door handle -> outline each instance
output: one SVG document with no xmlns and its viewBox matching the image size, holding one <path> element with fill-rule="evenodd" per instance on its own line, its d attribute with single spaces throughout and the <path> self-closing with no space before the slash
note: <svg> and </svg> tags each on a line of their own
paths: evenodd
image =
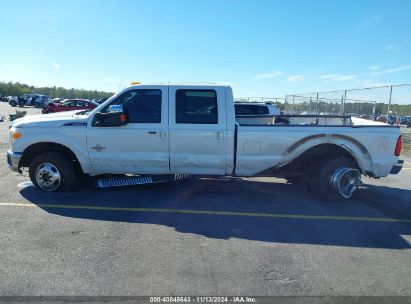
<svg viewBox="0 0 411 304">
<path fill-rule="evenodd" d="M 155 131 L 148 131 L 148 134 L 157 134 L 157 132 Z"/>
<path fill-rule="evenodd" d="M 224 132 L 216 132 L 216 139 L 220 141 L 224 140 Z"/>
</svg>

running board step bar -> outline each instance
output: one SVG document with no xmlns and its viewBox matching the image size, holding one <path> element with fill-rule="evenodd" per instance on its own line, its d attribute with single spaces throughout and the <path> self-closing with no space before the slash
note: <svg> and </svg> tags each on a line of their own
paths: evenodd
<svg viewBox="0 0 411 304">
<path fill-rule="evenodd" d="M 95 184 L 95 188 L 106 188 L 127 186 L 148 184 L 168 182 L 178 181 L 182 181 L 189 180 L 195 176 L 191 174 L 171 174 L 167 175 L 146 175 L 126 176 L 112 177 L 96 179 Z"/>
</svg>

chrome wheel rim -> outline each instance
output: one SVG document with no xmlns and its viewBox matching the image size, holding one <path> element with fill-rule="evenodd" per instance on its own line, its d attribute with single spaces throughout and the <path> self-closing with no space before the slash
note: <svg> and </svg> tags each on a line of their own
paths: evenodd
<svg viewBox="0 0 411 304">
<path fill-rule="evenodd" d="M 331 177 L 331 183 L 335 191 L 343 197 L 346 198 L 350 198 L 356 190 L 357 190 L 361 183 L 361 175 L 360 170 L 347 167 L 341 167 L 335 171 Z"/>
<path fill-rule="evenodd" d="M 57 189 L 60 185 L 61 181 L 61 175 L 57 167 L 52 164 L 48 163 L 44 163 L 40 165 L 39 165 L 37 169 L 35 174 L 36 180 L 37 183 L 40 188 L 46 191 L 53 191 Z"/>
</svg>

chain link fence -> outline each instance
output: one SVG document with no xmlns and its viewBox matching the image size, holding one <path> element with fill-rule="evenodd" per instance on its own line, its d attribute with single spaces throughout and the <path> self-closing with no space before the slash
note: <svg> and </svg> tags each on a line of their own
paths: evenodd
<svg viewBox="0 0 411 304">
<path fill-rule="evenodd" d="M 236 98 L 236 101 L 245 102 L 262 102 L 275 104 L 280 111 L 285 114 L 302 115 L 346 115 L 359 117 L 393 123 L 398 119 L 402 119 L 406 116 L 411 116 L 411 84 L 403 84 L 399 85 L 388 85 L 376 87 L 361 88 L 357 89 L 337 90 L 325 92 L 317 92 L 301 94 L 290 94 L 285 96 L 285 98 L 252 97 L 242 98 Z"/>
<path fill-rule="evenodd" d="M 306 114 L 343 115 L 348 115 L 362 117 L 375 120 L 381 117 L 386 119 L 390 116 L 411 116 L 411 84 L 403 84 L 401 85 L 396 85 L 343 90 L 338 90 L 326 92 L 317 92 L 305 94 L 298 94 L 286 95 L 284 106 L 284 113 L 289 114 L 298 114 L 302 115 Z"/>
</svg>

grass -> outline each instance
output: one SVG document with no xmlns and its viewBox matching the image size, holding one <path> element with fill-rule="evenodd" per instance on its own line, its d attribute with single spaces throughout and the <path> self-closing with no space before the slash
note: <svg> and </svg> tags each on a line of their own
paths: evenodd
<svg viewBox="0 0 411 304">
<path fill-rule="evenodd" d="M 402 133 L 403 139 L 403 145 L 402 154 L 409 155 L 407 156 L 411 156 L 411 133 Z"/>
</svg>

